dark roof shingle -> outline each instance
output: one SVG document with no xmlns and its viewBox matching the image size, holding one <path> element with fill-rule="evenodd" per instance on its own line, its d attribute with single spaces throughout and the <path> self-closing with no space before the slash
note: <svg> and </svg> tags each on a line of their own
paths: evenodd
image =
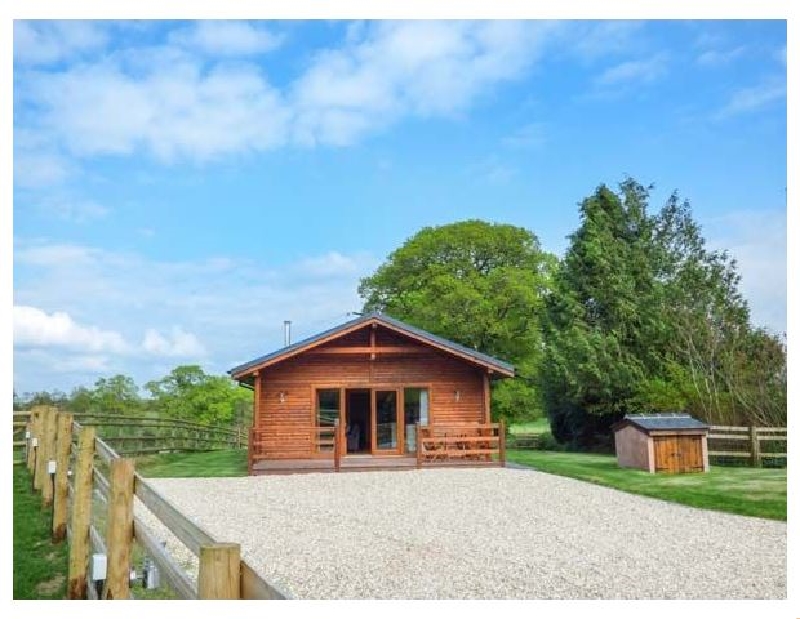
<svg viewBox="0 0 800 619">
<path fill-rule="evenodd" d="M 698 429 L 707 429 L 710 427 L 700 420 L 696 419 L 685 413 L 662 413 L 658 414 L 649 414 L 627 415 L 614 427 L 615 430 L 624 426 L 628 422 L 646 431 L 657 430 L 675 430 Z"/>
</svg>

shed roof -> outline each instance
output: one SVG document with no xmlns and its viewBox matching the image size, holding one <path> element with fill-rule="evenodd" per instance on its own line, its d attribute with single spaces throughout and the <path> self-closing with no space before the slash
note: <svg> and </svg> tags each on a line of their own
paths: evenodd
<svg viewBox="0 0 800 619">
<path fill-rule="evenodd" d="M 613 426 L 613 430 L 615 431 L 627 425 L 633 425 L 647 432 L 657 430 L 692 430 L 707 429 L 710 427 L 703 422 L 692 417 L 686 413 L 677 412 L 673 413 L 645 414 L 631 415 L 627 415 L 619 422 Z"/>
<path fill-rule="evenodd" d="M 248 373 L 262 367 L 293 356 L 322 343 L 338 335 L 342 335 L 371 324 L 378 324 L 444 350 L 458 356 L 511 377 L 515 376 L 515 369 L 513 365 L 470 348 L 466 347 L 384 314 L 373 312 L 347 322 L 238 366 L 227 372 L 234 378 L 239 378 Z"/>
</svg>

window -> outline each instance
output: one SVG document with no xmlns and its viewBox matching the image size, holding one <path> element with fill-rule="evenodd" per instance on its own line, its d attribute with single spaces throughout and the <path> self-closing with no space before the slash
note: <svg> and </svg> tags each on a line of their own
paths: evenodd
<svg viewBox="0 0 800 619">
<path fill-rule="evenodd" d="M 320 427 L 331 427 L 339 418 L 340 403 L 339 401 L 340 391 L 337 389 L 319 389 L 317 392 L 317 425 Z"/>
<path fill-rule="evenodd" d="M 427 388 L 410 387 L 404 389 L 404 402 L 405 444 L 404 449 L 405 453 L 412 453 L 416 452 L 416 433 L 415 435 L 416 424 L 424 426 L 428 425 L 428 410 L 429 394 Z"/>
</svg>

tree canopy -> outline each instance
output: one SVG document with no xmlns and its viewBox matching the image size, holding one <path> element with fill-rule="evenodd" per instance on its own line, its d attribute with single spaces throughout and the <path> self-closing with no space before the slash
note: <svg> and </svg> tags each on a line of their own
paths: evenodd
<svg viewBox="0 0 800 619">
<path fill-rule="evenodd" d="M 535 376 L 542 348 L 540 321 L 544 293 L 548 288 L 556 257 L 541 250 L 538 238 L 531 232 L 516 226 L 471 220 L 437 227 L 425 227 L 393 252 L 373 275 L 362 279 L 358 291 L 364 301 L 364 311 L 379 310 L 456 342 L 515 364 L 522 375 Z M 534 415 L 539 409 L 539 400 L 534 383 L 501 381 L 493 392 L 493 407 L 498 414 L 510 419 Z"/>
</svg>

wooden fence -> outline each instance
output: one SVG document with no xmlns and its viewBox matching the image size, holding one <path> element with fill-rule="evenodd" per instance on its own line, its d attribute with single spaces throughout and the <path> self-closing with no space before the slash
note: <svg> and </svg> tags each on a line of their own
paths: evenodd
<svg viewBox="0 0 800 619">
<path fill-rule="evenodd" d="M 74 420 L 84 426 L 94 426 L 97 430 L 97 434 L 120 455 L 125 456 L 172 452 L 205 451 L 220 449 L 243 449 L 247 444 L 247 433 L 244 428 L 236 426 L 208 425 L 180 419 L 141 415 L 133 416 L 99 413 L 82 413 L 74 415 Z M 20 462 L 26 442 L 24 434 L 30 411 L 14 411 L 14 463 Z"/>
<path fill-rule="evenodd" d="M 719 426 L 711 426 L 708 437 L 708 455 L 712 458 L 729 458 L 748 461 L 752 467 L 761 467 L 766 459 L 779 460 L 785 460 L 787 456 L 787 435 L 786 428 L 765 427 Z"/>
<path fill-rule="evenodd" d="M 30 411 L 13 411 L 13 458 L 14 465 L 25 461 L 27 446 L 27 440 L 26 433 L 29 432 L 28 426 L 30 419 Z"/>
<path fill-rule="evenodd" d="M 708 455 L 718 462 L 729 459 L 734 462 L 747 463 L 756 467 L 762 466 L 765 460 L 774 463 L 787 459 L 787 435 L 786 428 L 772 427 L 724 426 L 710 426 L 708 438 Z M 513 449 L 539 449 L 542 435 L 534 433 L 514 433 L 508 435 L 508 446 Z"/>
<path fill-rule="evenodd" d="M 159 571 L 160 576 L 178 597 L 184 599 L 287 599 L 286 595 L 260 578 L 240 555 L 240 546 L 235 543 L 219 543 L 164 499 L 157 490 L 135 471 L 133 460 L 121 457 L 109 444 L 97 435 L 96 428 L 76 422 L 70 413 L 60 412 L 53 407 L 33 407 L 26 426 L 28 432 L 26 465 L 33 475 L 33 488 L 42 494 L 44 507 L 53 506 L 52 536 L 55 543 L 69 542 L 68 595 L 69 599 L 131 599 L 131 569 L 133 543 L 139 544 Z M 160 543 L 155 534 L 134 511 L 134 497 L 138 498 L 168 530 L 199 558 L 199 571 L 196 583 Z M 91 521 L 95 496 L 104 504 L 105 534 Z M 104 557 L 105 568 L 102 580 L 94 580 L 89 570 L 90 556 Z"/>
</svg>

